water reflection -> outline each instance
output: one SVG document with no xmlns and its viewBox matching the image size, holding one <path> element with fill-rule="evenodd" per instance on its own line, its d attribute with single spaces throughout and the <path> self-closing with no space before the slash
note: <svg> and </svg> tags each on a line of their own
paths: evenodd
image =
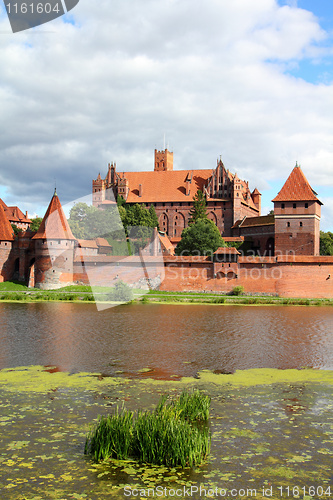
<svg viewBox="0 0 333 500">
<path fill-rule="evenodd" d="M 44 303 L 36 304 L 4 304 L 0 304 L 1 339 L 0 368 L 35 364 L 53 366 L 60 370 L 73 372 L 84 371 L 102 372 L 109 376 L 114 374 L 160 378 L 171 378 L 179 376 L 192 376 L 201 369 L 226 372 L 256 367 L 297 368 L 308 366 L 333 369 L 333 344 L 332 327 L 333 309 L 329 307 L 265 306 L 246 307 L 236 306 L 157 305 L 153 304 L 122 306 L 98 312 L 93 304 Z"/>
</svg>

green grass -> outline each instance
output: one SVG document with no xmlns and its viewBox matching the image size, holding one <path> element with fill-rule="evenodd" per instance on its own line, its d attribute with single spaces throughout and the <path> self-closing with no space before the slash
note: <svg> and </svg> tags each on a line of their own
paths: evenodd
<svg viewBox="0 0 333 500">
<path fill-rule="evenodd" d="M 139 412 L 134 419 L 133 413 L 125 410 L 112 416 L 100 417 L 97 423 L 91 430 L 86 438 L 85 453 L 91 455 L 97 461 L 113 458 L 126 460 L 131 457 L 143 463 L 172 466 L 182 465 L 181 467 L 198 465 L 206 458 L 210 451 L 211 438 L 207 422 L 209 417 L 210 397 L 198 391 L 189 392 L 183 391 L 179 398 L 169 400 L 167 395 L 162 397 L 154 412 Z"/>
<path fill-rule="evenodd" d="M 190 422 L 200 421 L 204 422 L 208 421 L 211 401 L 211 398 L 199 390 L 187 392 L 189 391 L 184 390 L 177 399 L 168 399 L 167 395 L 162 397 L 155 411 L 157 414 L 165 408 L 170 408 L 174 410 L 177 415 L 181 418 Z"/>
<path fill-rule="evenodd" d="M 157 412 L 153 413 L 147 412 L 139 413 L 134 425 L 133 440 L 133 454 L 141 462 L 160 465 L 165 465 L 171 467 L 179 465 L 183 467 L 196 465 L 201 463 L 204 458 L 206 458 L 210 450 L 210 439 L 208 427 L 198 428 L 187 421 L 182 419 L 181 412 L 170 406 L 164 406 Z"/>
<path fill-rule="evenodd" d="M 30 289 L 23 283 L 16 281 L 6 281 L 0 283 L 0 291 L 25 291 Z"/>
<path fill-rule="evenodd" d="M 85 446 L 85 454 L 91 454 L 96 462 L 110 458 L 122 460 L 127 459 L 129 455 L 132 443 L 133 433 L 133 413 L 129 411 L 124 410 L 119 415 L 118 410 L 114 416 L 100 417 L 96 426 L 92 429 L 87 438 Z"/>
<path fill-rule="evenodd" d="M 300 305 L 307 306 L 312 305 L 319 306 L 328 305 L 333 305 L 333 299 L 286 298 L 273 296 L 251 296 L 247 295 L 239 296 L 210 292 L 172 292 L 155 290 L 145 291 L 138 289 L 131 289 L 134 296 L 142 296 L 143 292 L 145 293 L 144 297 L 136 299 L 144 304 L 152 302 L 205 304 L 266 305 Z M 113 291 L 115 287 L 93 287 L 93 291 L 89 285 L 71 285 L 59 289 L 49 290 L 42 290 L 34 288 L 28 288 L 25 284 L 14 281 L 0 282 L 0 300 L 9 301 L 22 301 L 27 302 L 36 301 L 83 301 L 92 302 L 95 300 L 94 295 L 101 301 L 107 301 L 111 299 L 107 297 L 107 294 Z"/>
</svg>

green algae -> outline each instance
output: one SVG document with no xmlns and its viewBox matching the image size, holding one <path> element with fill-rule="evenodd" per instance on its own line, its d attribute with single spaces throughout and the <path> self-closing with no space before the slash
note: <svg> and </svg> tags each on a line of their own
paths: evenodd
<svg viewBox="0 0 333 500">
<path fill-rule="evenodd" d="M 65 372 L 50 373 L 49 370 L 53 367 L 35 366 L 23 367 L 11 368 L 0 370 L 0 388 L 2 384 L 8 391 L 33 392 L 47 392 L 53 390 L 58 390 L 59 387 L 63 388 L 82 389 L 94 391 L 107 386 L 117 385 L 126 383 L 126 379 L 104 377 L 98 374 L 83 372 L 72 374 Z"/>
<path fill-rule="evenodd" d="M 232 374 L 215 374 L 208 370 L 203 370 L 198 373 L 198 377 L 202 383 L 209 383 L 219 385 L 225 385 L 249 387 L 259 385 L 269 385 L 273 383 L 285 383 L 289 384 L 296 383 L 315 382 L 333 385 L 333 371 L 329 370 L 318 370 L 309 368 L 303 369 L 290 369 L 282 370 L 271 368 L 257 368 L 259 369 L 237 370 Z M 183 378 L 182 383 L 191 382 L 191 378 Z"/>
<path fill-rule="evenodd" d="M 256 488 L 258 499 L 262 498 L 262 486 L 272 484 L 275 498 L 282 498 L 277 487 L 322 485 L 327 488 L 331 481 L 333 416 L 333 398 L 332 373 L 318 370 L 247 370 L 230 375 L 216 375 L 206 371 L 200 372 L 199 377 L 177 381 L 144 380 L 102 377 L 92 374 L 47 373 L 44 367 L 22 367 L 17 369 L 0 371 L 1 394 L 0 407 L 1 442 L 0 461 L 0 482 L 3 500 L 37 500 L 62 499 L 113 500 L 124 499 L 124 487 L 145 489 L 160 486 L 168 488 L 198 486 L 209 488 Z M 95 464 L 83 455 L 85 437 L 91 422 L 124 404 L 128 410 L 150 409 L 166 390 L 176 395 L 189 385 L 205 390 L 212 397 L 211 428 L 213 437 L 211 454 L 207 462 L 199 467 L 182 469 L 175 467 L 141 465 L 133 461 L 114 460 Z M 167 494 L 158 498 L 172 498 Z"/>
</svg>

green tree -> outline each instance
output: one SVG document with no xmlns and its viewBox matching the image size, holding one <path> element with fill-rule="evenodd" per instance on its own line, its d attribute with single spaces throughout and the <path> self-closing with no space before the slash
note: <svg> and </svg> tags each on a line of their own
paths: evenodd
<svg viewBox="0 0 333 500">
<path fill-rule="evenodd" d="M 122 195 L 118 195 L 117 198 L 117 204 L 118 208 L 121 207 L 125 207 L 126 203 L 126 201 Z"/>
<path fill-rule="evenodd" d="M 149 209 L 150 225 L 150 227 L 157 227 L 158 229 L 159 225 L 158 218 L 154 207 L 152 204 Z"/>
<path fill-rule="evenodd" d="M 20 232 L 24 231 L 22 229 L 17 227 L 15 224 L 11 224 L 11 226 L 13 230 L 14 235 L 17 236 Z"/>
<path fill-rule="evenodd" d="M 116 205 L 112 205 L 104 210 L 93 207 L 81 202 L 74 205 L 70 211 L 70 215 L 68 222 L 72 231 L 74 236 L 79 239 L 92 239 L 98 237 L 108 238 L 115 235 L 113 234 L 115 233 L 123 231 L 122 222 Z"/>
<path fill-rule="evenodd" d="M 36 218 L 31 219 L 31 223 L 29 229 L 34 232 L 37 232 L 40 226 L 43 219 L 39 217 L 34 217 Z"/>
<path fill-rule="evenodd" d="M 175 251 L 177 255 L 208 255 L 213 253 L 220 247 L 225 245 L 224 241 L 216 225 L 210 219 L 199 219 L 198 221 L 183 230 L 181 237 L 181 240 L 178 244 Z"/>
<path fill-rule="evenodd" d="M 199 219 L 207 219 L 207 215 L 206 208 L 207 205 L 205 196 L 201 190 L 198 190 L 196 194 L 194 195 L 193 200 L 193 208 L 190 210 L 189 215 L 189 225 L 196 223 Z"/>
<path fill-rule="evenodd" d="M 333 255 L 333 233 L 331 232 L 325 232 L 321 231 L 320 234 L 320 255 Z"/>
</svg>

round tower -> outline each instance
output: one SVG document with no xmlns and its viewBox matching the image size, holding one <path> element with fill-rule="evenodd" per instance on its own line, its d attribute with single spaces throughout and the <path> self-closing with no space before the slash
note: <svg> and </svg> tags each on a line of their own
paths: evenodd
<svg viewBox="0 0 333 500">
<path fill-rule="evenodd" d="M 56 192 L 55 191 L 42 222 L 37 232 L 32 239 L 35 241 L 35 287 L 43 289 L 50 289 L 59 288 L 73 283 L 73 267 L 75 240 L 68 223 Z"/>
</svg>

